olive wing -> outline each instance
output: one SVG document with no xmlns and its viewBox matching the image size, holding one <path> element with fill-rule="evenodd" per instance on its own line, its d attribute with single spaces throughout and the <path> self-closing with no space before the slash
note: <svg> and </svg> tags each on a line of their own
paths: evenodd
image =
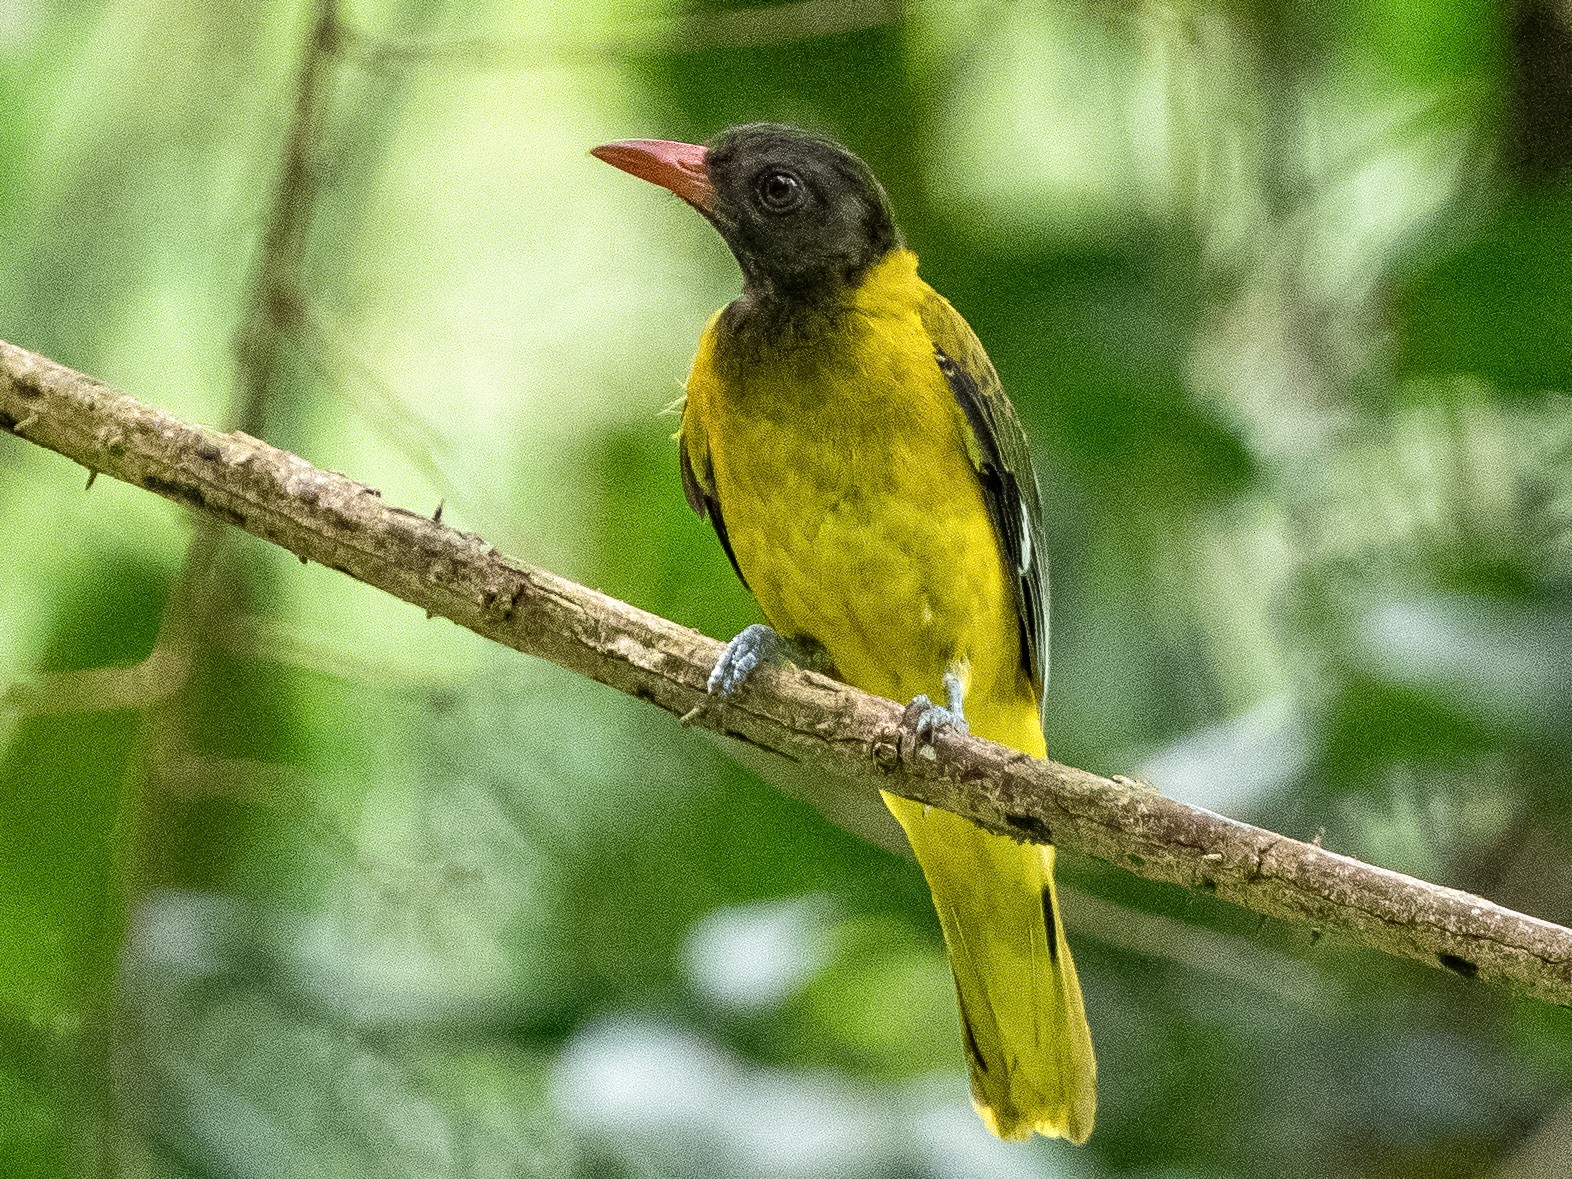
<svg viewBox="0 0 1572 1179">
<path fill-rule="evenodd" d="M 936 363 L 963 411 L 969 431 L 968 446 L 1013 587 L 1020 628 L 1022 664 L 1038 693 L 1040 708 L 1044 704 L 1049 665 L 1049 598 L 1048 557 L 1042 524 L 1042 504 L 1025 432 L 989 358 L 966 320 L 941 296 L 930 290 L 920 309 L 921 320 L 934 345 Z"/>
<path fill-rule="evenodd" d="M 741 570 L 729 539 L 723 515 L 712 481 L 706 475 L 702 479 L 690 455 L 689 442 L 689 427 L 685 418 L 683 431 L 678 435 L 681 475 L 685 498 L 692 509 L 699 517 L 710 521 L 735 572 L 746 589 L 747 581 Z"/>
</svg>

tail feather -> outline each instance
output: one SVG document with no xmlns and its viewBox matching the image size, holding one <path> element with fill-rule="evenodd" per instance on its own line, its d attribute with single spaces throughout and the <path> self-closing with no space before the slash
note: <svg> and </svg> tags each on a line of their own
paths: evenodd
<svg viewBox="0 0 1572 1179">
<path fill-rule="evenodd" d="M 1078 979 L 1060 919 L 1053 879 L 1053 847 L 1017 844 L 949 813 L 886 794 L 884 800 L 904 828 L 930 886 L 945 937 L 957 991 L 963 1043 L 969 1063 L 974 1106 L 991 1131 L 1003 1139 L 1021 1139 L 1037 1133 L 1081 1143 L 1091 1134 L 1095 1112 L 1095 1063 Z"/>
</svg>

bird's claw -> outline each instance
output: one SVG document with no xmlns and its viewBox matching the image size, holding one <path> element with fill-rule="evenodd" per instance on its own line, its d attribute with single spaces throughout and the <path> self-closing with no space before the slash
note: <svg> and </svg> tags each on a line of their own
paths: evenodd
<svg viewBox="0 0 1572 1179">
<path fill-rule="evenodd" d="M 928 750 L 928 756 L 932 756 L 931 748 L 940 732 L 948 728 L 963 736 L 970 731 L 963 712 L 965 687 L 962 675 L 953 668 L 943 676 L 943 685 L 947 700 L 947 706 L 936 705 L 925 693 L 914 697 L 903 716 L 903 723 L 912 734 L 916 748 Z"/>
<path fill-rule="evenodd" d="M 729 641 L 718 659 L 707 682 L 708 695 L 723 701 L 729 699 L 761 664 L 786 662 L 792 659 L 795 649 L 793 645 L 768 626 L 761 624 L 751 624 Z"/>
<path fill-rule="evenodd" d="M 944 728 L 950 728 L 963 736 L 970 731 L 963 714 L 959 710 L 935 704 L 925 694 L 914 697 L 907 709 L 906 717 L 918 746 L 931 746 Z"/>
</svg>

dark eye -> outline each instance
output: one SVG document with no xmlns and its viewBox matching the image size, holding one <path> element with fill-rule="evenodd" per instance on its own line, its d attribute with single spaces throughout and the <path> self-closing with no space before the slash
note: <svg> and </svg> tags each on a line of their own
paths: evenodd
<svg viewBox="0 0 1572 1179">
<path fill-rule="evenodd" d="M 803 199 L 804 191 L 800 180 L 790 172 L 777 171 L 765 173 L 758 179 L 757 190 L 760 202 L 766 210 L 776 213 L 785 213 L 796 207 Z"/>
</svg>

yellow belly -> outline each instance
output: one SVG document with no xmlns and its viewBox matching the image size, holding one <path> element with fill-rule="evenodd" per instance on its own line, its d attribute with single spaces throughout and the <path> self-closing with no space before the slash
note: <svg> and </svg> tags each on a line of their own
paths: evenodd
<svg viewBox="0 0 1572 1179">
<path fill-rule="evenodd" d="M 921 693 L 940 700 L 945 671 L 956 668 L 967 687 L 967 713 L 975 732 L 1041 754 L 1034 692 L 1022 669 L 1014 600 L 976 471 L 966 452 L 963 417 L 914 311 L 878 306 L 850 311 L 834 347 L 804 346 L 723 374 L 710 348 L 702 348 L 690 380 L 683 430 L 702 429 L 710 475 L 738 564 L 772 626 L 785 635 L 809 638 L 823 647 L 843 680 L 901 702 Z"/>
</svg>

